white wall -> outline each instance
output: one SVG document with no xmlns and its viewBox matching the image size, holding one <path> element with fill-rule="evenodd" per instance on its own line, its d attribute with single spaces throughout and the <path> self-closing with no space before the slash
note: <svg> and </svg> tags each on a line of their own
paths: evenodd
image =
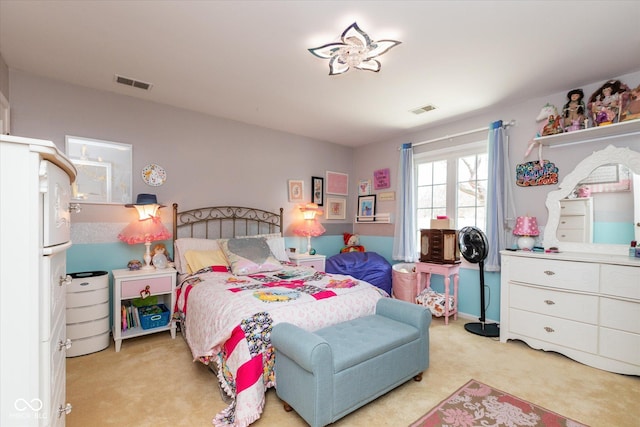
<svg viewBox="0 0 640 427">
<path fill-rule="evenodd" d="M 99 91 L 36 76 L 10 69 L 12 134 L 51 140 L 64 152 L 65 134 L 133 144 L 133 193 L 156 193 L 160 202 L 168 206 L 175 202 L 183 209 L 220 205 L 258 206 L 270 210 L 285 208 L 286 226 L 301 215 L 294 204 L 287 201 L 287 179 L 302 179 L 305 183 L 305 199 L 310 200 L 310 176 L 324 176 L 326 169 L 352 174 L 353 150 L 344 146 L 271 130 L 107 92 Z M 120 205 L 83 205 L 83 212 L 74 216 L 74 223 L 127 223 L 131 213 Z M 140 171 L 147 163 L 158 163 L 166 169 L 169 180 L 161 187 L 149 187 L 141 180 Z M 329 233 L 340 234 L 353 228 L 349 222 L 334 220 L 324 224 Z M 162 209 L 163 221 L 170 222 L 170 209 Z"/>
<path fill-rule="evenodd" d="M 405 142 L 417 143 L 488 126 L 492 121 L 501 120 L 507 122 L 513 119 L 517 121 L 517 125 L 508 129 L 512 176 L 515 184 L 515 168 L 517 164 L 538 159 L 537 150 L 533 151 L 528 157 L 524 156 L 529 143 L 536 133 L 539 127 L 535 119 L 543 105 L 549 102 L 561 110 L 567 99 L 565 94 L 574 88 L 568 88 L 560 92 L 525 101 L 519 104 L 498 106 L 454 121 L 427 129 L 406 134 L 387 142 L 359 147 L 355 149 L 354 180 L 371 178 L 375 169 L 390 167 L 392 180 L 390 191 L 396 191 L 399 148 Z M 609 142 L 598 142 L 552 149 L 547 148 L 543 149 L 543 158 L 552 162 L 559 168 L 559 182 L 585 157 L 607 145 L 628 146 L 640 152 L 640 136 L 633 137 L 616 139 Z M 545 185 L 536 187 L 515 187 L 515 207 L 518 215 L 528 214 L 537 217 L 539 224 L 543 225 L 547 222 L 546 196 L 548 192 L 557 189 L 558 185 Z M 586 83 L 580 87 L 585 91 L 585 104 L 591 95 L 607 80 L 615 77 L 632 88 L 640 86 L 640 71 L 621 76 L 605 78 L 601 81 Z M 453 143 L 486 140 L 487 134 L 485 132 L 417 147 L 416 151 L 428 150 L 441 148 Z M 356 232 L 363 234 L 389 236 L 393 236 L 393 226 L 356 225 Z M 379 205 L 379 212 L 395 212 L 395 205 L 392 201 Z"/>
</svg>

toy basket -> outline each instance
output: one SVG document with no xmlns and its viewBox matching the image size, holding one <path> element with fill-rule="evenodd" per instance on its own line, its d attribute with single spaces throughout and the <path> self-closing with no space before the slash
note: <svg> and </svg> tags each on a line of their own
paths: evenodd
<svg viewBox="0 0 640 427">
<path fill-rule="evenodd" d="M 158 327 L 165 326 L 169 323 L 170 311 L 165 304 L 157 304 L 155 305 L 141 307 L 137 310 L 139 310 L 140 323 L 143 329 L 149 329 Z"/>
</svg>

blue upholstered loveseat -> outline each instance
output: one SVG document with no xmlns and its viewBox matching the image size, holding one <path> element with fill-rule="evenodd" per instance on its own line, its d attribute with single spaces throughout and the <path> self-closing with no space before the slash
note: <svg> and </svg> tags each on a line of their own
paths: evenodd
<svg viewBox="0 0 640 427">
<path fill-rule="evenodd" d="M 277 395 L 284 401 L 285 409 L 294 409 L 311 427 L 321 427 L 332 423 L 412 378 L 419 381 L 429 364 L 429 326 L 432 318 L 429 310 L 422 306 L 390 298 L 383 298 L 378 301 L 375 314 L 345 322 L 310 333 L 289 323 L 279 323 L 272 328 L 271 341 L 276 351 L 275 371 Z"/>
</svg>

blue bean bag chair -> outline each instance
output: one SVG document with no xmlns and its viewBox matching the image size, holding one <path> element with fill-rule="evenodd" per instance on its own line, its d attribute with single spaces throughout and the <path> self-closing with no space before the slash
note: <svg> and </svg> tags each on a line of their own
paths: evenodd
<svg viewBox="0 0 640 427">
<path fill-rule="evenodd" d="M 383 290 L 391 296 L 392 282 L 392 267 L 388 261 L 380 255 L 374 252 L 345 252 L 330 257 L 326 260 L 325 271 L 329 273 L 349 275 L 357 279 L 365 281 Z"/>
</svg>

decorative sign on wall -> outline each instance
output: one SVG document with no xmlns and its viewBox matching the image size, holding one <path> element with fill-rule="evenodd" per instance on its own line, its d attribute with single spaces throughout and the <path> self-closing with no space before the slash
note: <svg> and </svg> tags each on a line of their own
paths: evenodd
<svg viewBox="0 0 640 427">
<path fill-rule="evenodd" d="M 376 190 L 390 188 L 390 171 L 389 167 L 384 169 L 381 169 L 374 171 L 374 189 Z"/>
<path fill-rule="evenodd" d="M 516 184 L 522 187 L 557 184 L 558 182 L 558 169 L 554 163 L 544 160 L 543 166 L 540 166 L 540 161 L 532 161 L 516 165 Z"/>
</svg>

